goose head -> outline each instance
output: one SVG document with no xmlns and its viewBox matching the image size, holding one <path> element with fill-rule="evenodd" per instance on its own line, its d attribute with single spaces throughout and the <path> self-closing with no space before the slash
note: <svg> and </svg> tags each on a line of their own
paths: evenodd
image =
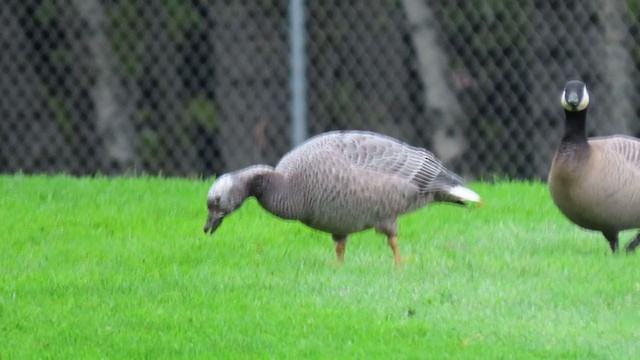
<svg viewBox="0 0 640 360">
<path fill-rule="evenodd" d="M 248 191 L 246 183 L 239 177 L 232 174 L 225 174 L 217 179 L 212 185 L 208 193 L 207 198 L 208 216 L 204 228 L 205 233 L 213 234 L 221 224 L 225 217 L 240 207 L 244 201 L 248 196 Z"/>
<path fill-rule="evenodd" d="M 589 101 L 589 94 L 587 90 L 586 86 L 583 82 L 576 80 L 572 80 L 567 82 L 563 91 L 561 98 L 561 102 L 563 107 L 566 111 L 573 112 L 579 112 L 584 110 L 588 107 Z"/>
</svg>

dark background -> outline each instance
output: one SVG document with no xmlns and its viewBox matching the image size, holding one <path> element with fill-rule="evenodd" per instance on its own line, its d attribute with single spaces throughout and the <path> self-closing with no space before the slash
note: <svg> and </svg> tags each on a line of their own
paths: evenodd
<svg viewBox="0 0 640 360">
<path fill-rule="evenodd" d="M 274 164 L 290 147 L 290 61 L 288 1 L 70 0 L 5 0 L 0 3 L 0 173 L 138 174 L 145 173 L 179 176 L 207 176 L 257 163 Z M 579 78 L 587 82 L 591 95 L 589 134 L 604 135 L 618 133 L 638 135 L 640 42 L 638 1 L 423 1 L 309 1 L 305 4 L 309 135 L 336 129 L 363 129 L 381 132 L 432 150 L 454 170 L 474 179 L 497 175 L 518 178 L 545 178 L 561 133 L 563 116 L 559 98 L 565 80 Z"/>
</svg>

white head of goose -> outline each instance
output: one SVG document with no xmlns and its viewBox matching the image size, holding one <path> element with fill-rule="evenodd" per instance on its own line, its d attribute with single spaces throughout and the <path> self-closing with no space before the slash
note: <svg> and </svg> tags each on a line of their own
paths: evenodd
<svg viewBox="0 0 640 360">
<path fill-rule="evenodd" d="M 640 139 L 621 135 L 605 137 L 586 138 L 586 115 L 589 102 L 589 94 L 584 83 L 574 80 L 566 83 L 561 99 L 566 118 L 564 133 L 553 160 L 548 181 L 550 192 L 554 202 L 565 216 L 574 223 L 584 228 L 602 232 L 609 243 L 612 252 L 618 252 L 618 233 L 623 230 L 640 228 L 640 161 Z M 632 252 L 640 243 L 640 233 L 626 247 L 627 252 Z"/>
<path fill-rule="evenodd" d="M 353 131 L 337 131 L 316 136 L 288 153 L 280 161 L 275 168 L 263 165 L 252 166 L 220 177 L 213 183 L 208 193 L 207 202 L 209 212 L 204 231 L 212 233 L 219 227 L 224 217 L 239 208 L 246 198 L 254 196 L 265 209 L 281 218 L 298 220 L 311 227 L 332 234 L 336 247 L 338 261 L 342 263 L 348 234 L 372 228 L 386 235 L 397 265 L 400 264 L 397 236 L 398 230 L 396 217 L 424 206 L 431 202 L 448 202 L 462 204 L 469 202 L 480 202 L 480 196 L 466 187 L 458 176 L 446 169 L 433 154 L 424 149 L 410 146 L 395 139 L 371 132 Z"/>
</svg>

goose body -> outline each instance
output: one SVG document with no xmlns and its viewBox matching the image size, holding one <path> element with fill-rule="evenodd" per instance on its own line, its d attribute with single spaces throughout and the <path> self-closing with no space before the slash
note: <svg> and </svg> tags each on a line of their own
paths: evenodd
<svg viewBox="0 0 640 360">
<path fill-rule="evenodd" d="M 588 102 L 588 94 L 585 86 L 580 82 L 575 81 L 568 83 L 562 98 L 566 116 L 565 133 L 554 157 L 549 176 L 549 188 L 553 201 L 567 218 L 583 228 L 602 232 L 614 253 L 618 248 L 618 233 L 623 230 L 640 228 L 640 140 L 632 137 L 620 136 L 601 137 L 588 139 L 585 132 L 586 113 Z M 584 98 L 586 92 L 586 104 L 579 110 L 575 100 L 573 107 L 567 100 L 567 89 L 579 98 Z M 633 251 L 640 240 L 636 239 L 627 246 L 627 251 Z"/>
<path fill-rule="evenodd" d="M 336 242 L 338 257 L 342 261 L 347 235 L 370 228 L 386 234 L 396 257 L 396 264 L 400 262 L 397 250 L 397 217 L 434 201 L 461 203 L 468 201 L 479 202 L 481 197 L 465 187 L 459 177 L 449 171 L 427 150 L 410 146 L 395 139 L 374 133 L 358 131 L 339 131 L 318 135 L 286 154 L 274 168 L 259 165 L 221 176 L 212 186 L 208 194 L 209 215 L 205 231 L 213 232 L 223 217 L 237 208 L 248 196 L 254 196 L 265 209 L 281 218 L 298 220 L 311 227 L 331 234 Z"/>
</svg>

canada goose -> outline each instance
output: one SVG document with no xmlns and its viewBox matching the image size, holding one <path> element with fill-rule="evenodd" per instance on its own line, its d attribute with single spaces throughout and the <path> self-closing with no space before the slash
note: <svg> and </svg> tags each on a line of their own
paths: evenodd
<svg viewBox="0 0 640 360">
<path fill-rule="evenodd" d="M 602 232 L 609 243 L 612 252 L 618 252 L 618 234 L 621 230 L 640 228 L 640 139 L 626 136 L 619 136 L 600 137 L 587 139 L 585 131 L 587 109 L 589 104 L 589 94 L 584 83 L 575 80 L 567 82 L 561 97 L 561 102 L 566 114 L 565 130 L 553 160 L 548 181 L 551 195 L 556 205 L 567 218 L 581 227 Z M 626 247 L 627 252 L 633 251 L 640 242 L 640 232 Z"/>
<path fill-rule="evenodd" d="M 370 132 L 354 131 L 342 131 L 318 135 L 286 154 L 274 168 L 263 165 L 252 166 L 220 177 L 212 184 L 207 196 L 208 218 L 203 230 L 212 234 L 221 223 L 224 217 L 239 208 L 246 198 L 255 196 L 264 209 L 282 218 L 299 220 L 310 227 L 332 234 L 335 243 L 338 261 L 342 263 L 348 234 L 374 227 L 379 232 L 386 235 L 397 265 L 401 263 L 398 247 L 396 218 L 400 215 L 419 208 L 433 201 L 459 203 L 480 201 L 480 196 L 464 186 L 460 178 L 445 168 L 433 154 L 424 149 L 410 146 L 395 139 Z"/>
</svg>

